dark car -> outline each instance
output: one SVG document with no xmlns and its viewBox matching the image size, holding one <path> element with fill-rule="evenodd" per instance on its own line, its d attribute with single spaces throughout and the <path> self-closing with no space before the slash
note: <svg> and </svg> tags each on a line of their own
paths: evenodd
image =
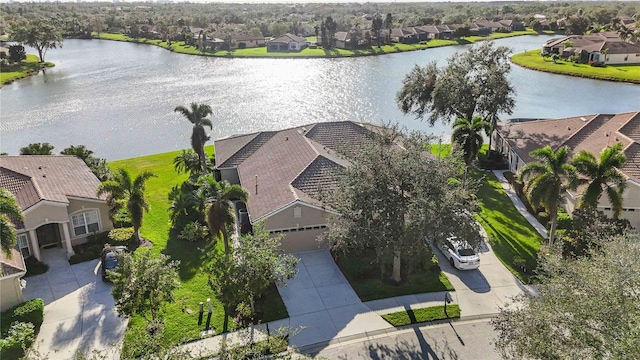
<svg viewBox="0 0 640 360">
<path fill-rule="evenodd" d="M 127 251 L 127 246 L 116 246 L 103 249 L 101 257 L 101 272 L 103 281 L 109 281 L 108 276 L 107 270 L 113 270 L 119 265 L 122 254 Z"/>
</svg>

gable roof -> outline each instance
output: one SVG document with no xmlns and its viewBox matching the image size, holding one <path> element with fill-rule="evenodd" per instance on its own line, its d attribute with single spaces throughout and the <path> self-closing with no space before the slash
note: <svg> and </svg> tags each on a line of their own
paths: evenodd
<svg viewBox="0 0 640 360">
<path fill-rule="evenodd" d="M 217 160 L 222 161 L 218 168 L 236 168 L 242 186 L 248 190 L 249 198 L 247 205 L 251 221 L 256 222 L 267 217 L 295 201 L 300 201 L 311 205 L 322 206 L 319 195 L 324 191 L 330 190 L 335 185 L 331 176 L 333 172 L 350 165 L 349 158 L 371 138 L 372 134 L 382 128 L 375 125 L 347 121 L 310 124 L 278 131 L 263 132 L 242 136 L 236 136 L 215 141 Z M 224 158 L 218 157 L 221 152 Z"/>
<path fill-rule="evenodd" d="M 582 150 L 590 152 L 597 157 L 603 149 L 618 142 L 622 143 L 627 162 L 620 170 L 629 178 L 640 183 L 640 112 L 627 112 L 629 113 L 587 115 L 585 116 L 557 119 L 510 122 L 502 126 L 499 130 L 501 137 L 509 142 L 513 150 L 527 163 L 535 160 L 528 154 L 533 150 L 548 145 L 555 150 L 565 145 L 570 147 L 572 156 Z"/>
<path fill-rule="evenodd" d="M 302 37 L 289 33 L 284 34 L 284 35 L 270 41 L 270 42 L 279 43 L 283 43 L 298 42 L 298 43 L 302 42 L 306 42 L 306 39 Z"/>
<path fill-rule="evenodd" d="M 43 200 L 68 204 L 68 196 L 90 199 L 103 200 L 95 195 L 100 182 L 83 160 L 75 156 L 53 155 L 22 155 L 20 156 L 0 156 L 0 186 L 5 187 L 16 196 L 17 203 L 23 211 Z"/>
</svg>

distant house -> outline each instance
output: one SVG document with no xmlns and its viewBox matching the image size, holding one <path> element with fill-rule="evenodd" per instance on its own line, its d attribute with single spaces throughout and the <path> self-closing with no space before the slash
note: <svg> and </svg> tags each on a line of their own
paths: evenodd
<svg viewBox="0 0 640 360">
<path fill-rule="evenodd" d="M 535 160 L 529 155 L 532 150 L 549 145 L 555 150 L 563 146 L 569 146 L 572 156 L 582 150 L 590 152 L 596 156 L 605 148 L 619 142 L 623 144 L 627 162 L 620 170 L 627 179 L 627 187 L 624 193 L 624 209 L 622 217 L 628 219 L 635 228 L 640 230 L 640 112 L 630 112 L 628 113 L 587 115 L 560 119 L 534 120 L 521 120 L 508 122 L 494 133 L 493 144 L 494 148 L 503 154 L 507 160 L 511 171 L 516 172 L 528 163 Z M 565 207 L 568 212 L 572 212 L 577 206 L 583 189 L 576 191 L 567 191 Z M 611 207 L 605 194 L 600 200 L 597 208 L 612 216 Z"/>
<path fill-rule="evenodd" d="M 281 247 L 286 251 L 291 252 L 306 251 L 329 246 L 317 241 L 318 236 L 326 229 L 328 217 L 332 212 L 322 201 L 322 194 L 335 188 L 333 173 L 350 165 L 349 158 L 381 128 L 370 124 L 343 121 L 312 124 L 278 131 L 266 131 L 215 140 L 217 168 L 220 172 L 221 179 L 226 180 L 233 184 L 240 184 L 249 191 L 247 206 L 248 218 L 252 224 L 261 221 L 267 231 L 273 234 L 286 234 Z"/>
<path fill-rule="evenodd" d="M 26 274 L 26 267 L 22 256 L 17 250 L 13 249 L 11 258 L 9 258 L 0 250 L 0 312 L 7 310 L 23 302 L 24 300 L 22 290 L 21 278 Z"/>
<path fill-rule="evenodd" d="M 497 31 L 506 30 L 505 26 L 500 23 L 501 22 L 489 21 L 478 21 L 473 24 L 477 25 L 480 28 L 484 28 L 489 30 L 489 33 L 495 32 Z"/>
<path fill-rule="evenodd" d="M 640 44 L 633 43 L 622 40 L 617 32 L 607 32 L 585 35 L 572 35 L 549 40 L 542 47 L 542 51 L 552 54 L 558 54 L 565 58 L 575 55 L 579 57 L 579 62 L 586 63 L 601 63 L 610 65 L 629 64 L 640 64 Z"/>
<path fill-rule="evenodd" d="M 266 42 L 264 36 L 258 36 L 249 34 L 241 33 L 231 33 L 230 36 L 232 40 L 232 48 L 244 49 L 245 48 L 253 48 L 258 47 L 265 46 Z"/>
<path fill-rule="evenodd" d="M 16 223 L 18 250 L 24 257 L 33 256 L 39 260 L 43 260 L 41 252 L 42 248 L 57 247 L 65 248 L 69 256 L 75 254 L 72 246 L 86 242 L 89 235 L 114 228 L 108 216 L 108 207 L 104 197 L 97 197 L 96 192 L 100 182 L 83 161 L 75 156 L 56 156 L 24 155 L 22 156 L 0 156 L 0 186 L 14 194 L 17 202 L 25 217 L 24 221 Z"/>
<path fill-rule="evenodd" d="M 516 20 L 500 20 L 499 23 L 503 26 L 505 30 L 510 31 L 521 31 L 525 30 L 525 26 L 520 22 Z"/>
<path fill-rule="evenodd" d="M 307 47 L 307 42 L 305 38 L 295 35 L 289 33 L 267 42 L 267 52 L 297 51 L 301 51 L 303 49 Z"/>
</svg>

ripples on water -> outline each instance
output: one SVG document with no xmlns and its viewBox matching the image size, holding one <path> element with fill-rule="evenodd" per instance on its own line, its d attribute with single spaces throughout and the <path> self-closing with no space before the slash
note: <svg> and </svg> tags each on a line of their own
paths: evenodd
<svg viewBox="0 0 640 360">
<path fill-rule="evenodd" d="M 214 109 L 212 138 L 270 129 L 280 129 L 319 121 L 350 120 L 374 122 L 398 122 L 410 129 L 423 129 L 438 135 L 450 136 L 449 126 L 438 124 L 431 128 L 425 123 L 401 114 L 395 103 L 395 94 L 400 88 L 403 77 L 417 63 L 423 65 L 434 59 L 443 64 L 445 59 L 464 47 L 449 47 L 385 56 L 348 59 L 221 59 L 174 54 L 153 46 L 105 41 L 66 40 L 63 49 L 50 51 L 47 59 L 57 65 L 43 74 L 4 87 L 0 92 L 0 150 L 15 154 L 20 147 L 32 142 L 51 142 L 58 151 L 71 144 L 84 144 L 101 156 L 110 159 L 125 158 L 189 147 L 190 123 L 172 110 L 178 105 L 186 105 L 191 102 L 208 103 Z M 513 67 L 511 78 L 517 92 L 517 103 L 513 117 L 559 117 L 600 112 L 616 112 L 640 109 L 640 86 L 557 76 Z M 535 48 L 547 38 L 528 36 L 500 41 L 519 50 Z"/>
</svg>

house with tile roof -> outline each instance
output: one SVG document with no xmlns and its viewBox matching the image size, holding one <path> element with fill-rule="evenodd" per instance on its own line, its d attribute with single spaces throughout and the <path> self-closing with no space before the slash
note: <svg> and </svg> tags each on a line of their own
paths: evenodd
<svg viewBox="0 0 640 360">
<path fill-rule="evenodd" d="M 635 228 L 640 229 L 640 111 L 615 114 L 597 114 L 558 119 L 533 120 L 529 119 L 514 119 L 501 126 L 499 130 L 495 132 L 493 140 L 493 147 L 504 155 L 508 162 L 511 171 L 517 172 L 526 164 L 535 160 L 529 154 L 532 150 L 549 145 L 555 150 L 563 146 L 568 146 L 571 150 L 571 157 L 582 150 L 588 151 L 597 157 L 603 149 L 616 143 L 622 143 L 627 161 L 625 165 L 619 169 L 627 179 L 627 187 L 623 195 L 624 201 L 622 217 L 628 219 Z M 582 189 L 567 192 L 565 207 L 568 212 L 572 212 L 578 205 Z M 606 196 L 602 196 L 597 208 L 612 217 L 611 207 Z"/>
<path fill-rule="evenodd" d="M 64 248 L 69 256 L 74 254 L 72 246 L 86 242 L 89 235 L 114 228 L 108 216 L 108 207 L 104 197 L 95 196 L 100 182 L 83 161 L 76 156 L 38 155 L 22 155 L 20 156 L 0 156 L 0 186 L 7 189 L 13 194 L 25 217 L 24 221 L 16 223 L 19 251 L 24 257 L 33 256 L 43 262 L 43 249 L 54 247 Z"/>
<path fill-rule="evenodd" d="M 378 132 L 383 128 L 376 125 L 347 121 L 312 124 L 278 131 L 266 131 L 215 140 L 217 170 L 219 170 L 221 179 L 243 186 L 249 193 L 247 208 L 249 220 L 252 224 L 262 221 L 266 230 L 273 234 L 285 234 L 282 246 L 285 251 L 292 252 L 312 250 L 329 246 L 317 241 L 318 236 L 326 229 L 329 214 L 333 213 L 322 201 L 322 195 L 334 189 L 336 185 L 333 174 L 337 171 L 350 165 L 349 159 Z"/>
<path fill-rule="evenodd" d="M 307 43 L 306 38 L 301 37 L 293 34 L 287 33 L 287 34 L 267 42 L 267 52 L 293 51 L 300 51 L 307 47 Z"/>
<path fill-rule="evenodd" d="M 21 279 L 26 273 L 26 268 L 22 255 L 14 248 L 10 258 L 5 255 L 4 252 L 0 252 L 0 312 L 7 310 L 23 302 L 22 285 Z"/>
<path fill-rule="evenodd" d="M 564 58 L 576 55 L 581 63 L 600 63 L 609 65 L 640 64 L 640 44 L 622 40 L 619 32 L 605 32 L 601 33 L 582 35 L 571 35 L 549 40 L 542 47 L 542 52 L 559 54 Z"/>
</svg>

